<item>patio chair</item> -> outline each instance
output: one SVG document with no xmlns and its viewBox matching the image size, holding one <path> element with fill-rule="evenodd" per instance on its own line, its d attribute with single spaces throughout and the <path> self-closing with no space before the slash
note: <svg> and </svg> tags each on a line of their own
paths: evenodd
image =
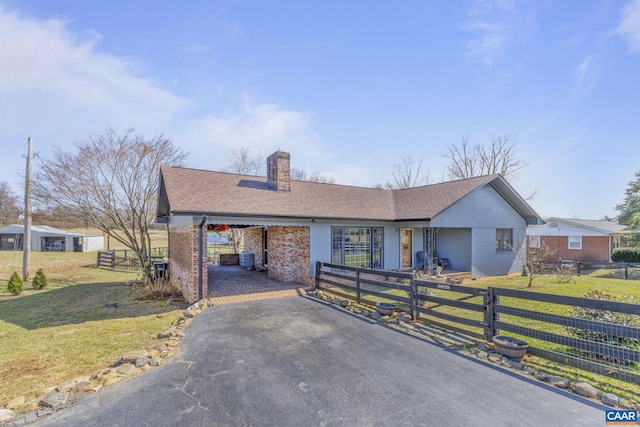
<svg viewBox="0 0 640 427">
<path fill-rule="evenodd" d="M 440 266 L 444 270 L 450 270 L 451 268 L 450 262 L 449 258 L 444 258 L 438 257 L 436 253 L 434 253 L 435 256 L 434 261 L 436 265 Z"/>
</svg>

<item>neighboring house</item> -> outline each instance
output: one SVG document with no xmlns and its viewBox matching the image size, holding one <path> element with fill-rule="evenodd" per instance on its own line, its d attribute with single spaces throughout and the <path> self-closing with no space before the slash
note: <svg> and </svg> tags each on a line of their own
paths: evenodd
<svg viewBox="0 0 640 427">
<path fill-rule="evenodd" d="M 279 280 L 312 283 L 316 261 L 380 269 L 420 268 L 419 251 L 449 259 L 451 270 L 470 272 L 473 278 L 521 271 L 522 265 L 513 248 L 516 242 L 524 241 L 526 225 L 543 223 L 541 219 L 526 202 L 499 174 L 408 189 L 388 190 L 290 180 L 290 153 L 278 151 L 267 158 L 267 178 L 174 167 L 161 167 L 157 221 L 168 223 L 171 278 L 190 302 L 205 296 L 208 280 L 206 264 L 206 229 L 223 223 L 244 230 L 244 249 L 253 254 L 256 267 L 266 268 L 269 275 Z"/>
<path fill-rule="evenodd" d="M 51 227 L 42 225 L 35 225 L 31 227 L 31 251 L 84 252 L 102 250 L 104 246 L 104 237 L 99 235 L 93 235 L 80 233 L 68 232 Z M 14 224 L 0 228 L 0 250 L 21 251 L 24 247 L 24 226 Z"/>
<path fill-rule="evenodd" d="M 610 262 L 612 251 L 617 248 L 626 247 L 626 236 L 630 232 L 625 225 L 621 225 L 611 221 L 555 218 L 546 219 L 546 224 L 529 226 L 527 230 L 528 247 L 538 247 L 542 244 L 546 245 L 552 254 L 547 258 L 555 260 L 566 260 L 588 262 Z"/>
</svg>

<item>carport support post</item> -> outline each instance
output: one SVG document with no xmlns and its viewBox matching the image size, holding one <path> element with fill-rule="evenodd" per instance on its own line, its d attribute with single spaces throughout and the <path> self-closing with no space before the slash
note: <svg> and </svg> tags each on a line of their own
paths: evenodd
<svg viewBox="0 0 640 427">
<path fill-rule="evenodd" d="M 322 264 L 320 261 L 316 261 L 315 278 L 315 285 L 316 289 L 320 289 L 320 277 L 322 270 Z"/>
<path fill-rule="evenodd" d="M 198 263 L 199 261 L 198 270 L 198 298 L 200 301 L 203 297 L 203 258 L 204 260 L 203 251 L 203 245 L 204 247 L 203 239 L 204 233 L 203 228 L 205 223 L 207 219 L 207 215 L 203 215 L 201 222 L 199 225 L 199 252 Z"/>
</svg>

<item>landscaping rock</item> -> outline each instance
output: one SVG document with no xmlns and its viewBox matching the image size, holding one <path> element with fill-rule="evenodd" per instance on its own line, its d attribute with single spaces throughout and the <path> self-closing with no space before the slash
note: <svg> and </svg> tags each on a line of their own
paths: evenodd
<svg viewBox="0 0 640 427">
<path fill-rule="evenodd" d="M 620 401 L 619 397 L 615 394 L 611 393 L 606 393 L 601 396 L 601 400 L 603 404 L 614 407 L 618 405 Z"/>
<path fill-rule="evenodd" d="M 74 381 L 70 381 L 66 382 L 57 386 L 56 389 L 57 391 L 62 392 L 70 392 L 76 384 L 76 382 Z"/>
<path fill-rule="evenodd" d="M 525 368 L 525 364 L 524 363 L 515 361 L 508 358 L 503 358 L 507 360 L 506 361 L 507 365 L 513 368 L 518 370 L 522 370 Z"/>
<path fill-rule="evenodd" d="M 130 376 L 134 374 L 137 370 L 136 366 L 131 364 L 127 364 L 120 367 L 116 371 L 118 375 L 123 376 Z"/>
<path fill-rule="evenodd" d="M 51 408 L 55 409 L 65 404 L 69 396 L 69 392 L 53 392 L 42 399 L 39 406 Z"/>
<path fill-rule="evenodd" d="M 140 350 L 138 351 L 130 352 L 123 355 L 121 359 L 122 363 L 126 363 L 131 364 L 135 363 L 137 358 L 140 357 L 146 357 L 147 355 L 147 351 L 145 350 Z"/>
<path fill-rule="evenodd" d="M 484 343 L 481 343 L 477 345 L 477 348 L 481 351 L 488 353 L 492 350 Z"/>
<path fill-rule="evenodd" d="M 141 367 L 149 364 L 150 363 L 150 359 L 146 357 L 138 357 L 137 359 L 136 357 L 135 366 L 136 368 L 140 368 Z"/>
<path fill-rule="evenodd" d="M 381 316 L 379 312 L 375 311 L 369 314 L 369 317 L 375 320 L 378 320 Z"/>
<path fill-rule="evenodd" d="M 42 408 L 37 411 L 35 415 L 38 418 L 50 415 L 54 413 L 54 410 L 51 408 Z M 28 421 L 26 422 L 31 422 L 36 421 L 34 420 L 32 421 Z"/>
<path fill-rule="evenodd" d="M 500 362 L 502 358 L 501 355 L 494 353 L 490 353 L 488 356 L 488 360 L 495 363 Z"/>
<path fill-rule="evenodd" d="M 114 376 L 110 376 L 105 378 L 103 384 L 106 388 L 106 386 L 110 386 L 122 381 L 123 379 L 123 377 Z"/>
<path fill-rule="evenodd" d="M 384 316 L 380 316 L 377 320 L 382 323 L 385 323 L 392 319 L 391 316 L 385 315 Z"/>
<path fill-rule="evenodd" d="M 476 355 L 479 358 L 483 360 L 488 360 L 489 354 L 488 352 L 484 351 L 478 351 Z"/>
<path fill-rule="evenodd" d="M 15 418 L 15 413 L 12 411 L 8 409 L 0 409 L 0 423 L 8 422 L 9 421 Z"/>
<path fill-rule="evenodd" d="M 556 387 L 564 389 L 568 389 L 571 385 L 571 383 L 569 379 L 563 377 L 557 376 L 551 376 L 549 379 L 550 384 L 551 384 Z"/>
<path fill-rule="evenodd" d="M 535 374 L 535 378 L 540 381 L 545 382 L 549 382 L 549 375 L 543 372 L 539 372 Z"/>
<path fill-rule="evenodd" d="M 349 306 L 350 304 L 349 300 L 344 299 L 340 301 L 340 306 L 345 308 Z"/>
<path fill-rule="evenodd" d="M 599 398 L 603 393 L 590 384 L 586 382 L 582 381 L 577 381 L 573 385 L 576 393 L 584 397 L 595 399 Z"/>
<path fill-rule="evenodd" d="M 160 366 L 161 362 L 161 358 L 156 356 L 151 358 L 149 364 L 152 366 Z"/>
<path fill-rule="evenodd" d="M 9 401 L 6 405 L 6 409 L 11 410 L 16 409 L 22 407 L 25 403 L 25 398 L 24 396 L 20 396 Z"/>
<path fill-rule="evenodd" d="M 89 381 L 80 381 L 82 382 L 78 382 L 73 388 L 72 391 L 77 394 L 80 394 L 92 391 L 93 384 Z"/>
<path fill-rule="evenodd" d="M 362 315 L 364 311 L 362 308 L 356 307 L 353 309 L 353 313 L 357 314 Z"/>
<path fill-rule="evenodd" d="M 398 313 L 397 317 L 398 321 L 405 322 L 409 322 L 412 320 L 412 316 L 410 314 L 406 313 Z"/>
<path fill-rule="evenodd" d="M 523 370 L 523 372 L 524 374 L 533 376 L 535 373 L 536 372 L 532 369 L 528 367 L 525 367 Z"/>
</svg>

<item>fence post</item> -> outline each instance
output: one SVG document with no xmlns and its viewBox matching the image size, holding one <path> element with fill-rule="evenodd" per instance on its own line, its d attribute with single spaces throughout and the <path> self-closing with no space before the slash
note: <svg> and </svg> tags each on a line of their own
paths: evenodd
<svg viewBox="0 0 640 427">
<path fill-rule="evenodd" d="M 410 280 L 410 307 L 411 315 L 413 320 L 417 320 L 418 316 L 417 305 L 418 307 L 417 290 L 417 282 L 414 276 Z"/>
<path fill-rule="evenodd" d="M 320 261 L 316 261 L 315 281 L 315 285 L 316 289 L 320 289 L 320 277 L 322 270 L 322 264 Z"/>
<path fill-rule="evenodd" d="M 359 305 L 360 303 L 361 294 L 360 283 L 360 269 L 358 268 L 356 268 L 356 301 Z"/>
<path fill-rule="evenodd" d="M 112 250 L 111 253 L 111 268 L 114 269 L 115 269 L 115 259 L 116 257 L 115 250 Z"/>
<path fill-rule="evenodd" d="M 495 310 L 495 305 L 497 305 L 500 297 L 496 295 L 493 287 L 487 287 L 487 295 L 484 296 L 485 326 L 485 336 L 488 341 L 492 341 L 493 336 L 497 335 L 499 332 L 495 327 L 495 323 L 498 318 L 498 314 Z"/>
<path fill-rule="evenodd" d="M 627 280 L 628 280 L 628 271 L 629 263 L 627 263 L 629 262 L 625 263 L 624 274 L 624 279 Z"/>
</svg>

